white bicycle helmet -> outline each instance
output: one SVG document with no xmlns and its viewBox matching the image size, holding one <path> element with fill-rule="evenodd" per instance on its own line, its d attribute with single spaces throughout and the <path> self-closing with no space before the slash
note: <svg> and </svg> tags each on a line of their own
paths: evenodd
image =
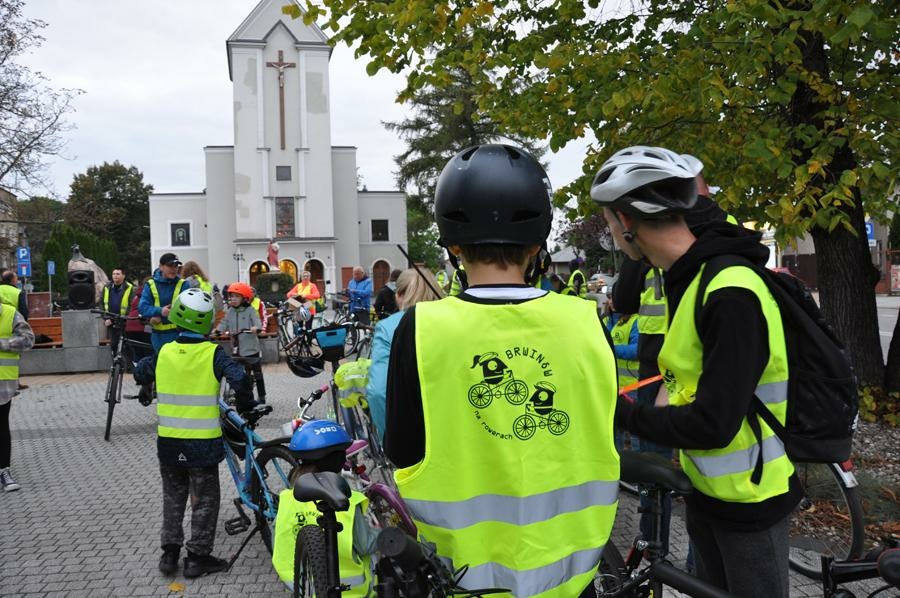
<svg viewBox="0 0 900 598">
<path fill-rule="evenodd" d="M 695 178 L 703 169 L 703 165 L 696 157 L 686 154 L 677 154 L 665 148 L 644 146 L 633 146 L 617 152 L 603 164 L 595 177 L 591 187 L 591 198 L 602 206 L 621 210 L 643 218 L 658 218 L 690 210 L 698 199 Z"/>
<path fill-rule="evenodd" d="M 302 305 L 296 309 L 294 315 L 295 321 L 303 323 L 307 322 L 313 317 L 308 307 Z"/>
<path fill-rule="evenodd" d="M 212 328 L 215 311 L 212 295 L 197 288 L 191 288 L 178 295 L 173 301 L 168 317 L 170 322 L 181 328 L 201 334 L 208 334 Z"/>
</svg>

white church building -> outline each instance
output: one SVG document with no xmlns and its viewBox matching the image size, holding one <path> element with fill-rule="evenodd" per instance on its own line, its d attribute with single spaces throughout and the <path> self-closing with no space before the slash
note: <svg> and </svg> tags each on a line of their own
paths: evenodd
<svg viewBox="0 0 900 598">
<path fill-rule="evenodd" d="M 222 285 L 238 280 L 252 283 L 260 273 L 268 272 L 267 247 L 271 238 L 279 244 L 279 269 L 296 277 L 308 269 L 323 292 L 346 288 L 354 266 L 361 265 L 371 274 L 375 291 L 383 285 L 391 269 L 406 267 L 407 261 L 396 245 L 407 248 L 405 194 L 398 191 L 366 191 L 357 189 L 356 147 L 332 147 L 329 96 L 329 64 L 331 49 L 321 28 L 283 14 L 281 8 L 288 0 L 262 0 L 227 40 L 229 75 L 233 85 L 234 145 L 205 147 L 206 189 L 193 193 L 158 193 L 150 195 L 151 250 L 154 269 L 162 253 L 173 252 L 183 261 L 197 261 L 213 281 Z"/>
</svg>

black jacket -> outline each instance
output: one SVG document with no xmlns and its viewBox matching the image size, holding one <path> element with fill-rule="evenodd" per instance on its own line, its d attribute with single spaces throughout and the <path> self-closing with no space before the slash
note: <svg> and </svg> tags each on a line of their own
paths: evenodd
<svg viewBox="0 0 900 598">
<path fill-rule="evenodd" d="M 749 408 L 756 386 L 769 358 L 767 324 L 756 296 L 746 289 L 725 288 L 711 293 L 701 312 L 701 320 L 698 331 L 704 349 L 702 369 L 694 402 L 685 406 L 656 408 L 652 405 L 634 405 L 620 399 L 617 408 L 616 423 L 641 437 L 664 445 L 687 449 L 710 449 L 725 447 L 738 431 Z M 766 262 L 769 250 L 759 242 L 761 234 L 722 222 L 713 222 L 697 228 L 697 242 L 664 274 L 670 324 L 677 309 L 694 309 L 693 305 L 679 306 L 683 295 L 704 262 L 716 255 L 737 254 L 763 266 Z M 799 485 L 793 475 L 788 493 L 757 503 L 728 503 L 697 493 L 688 498 L 698 516 L 726 528 L 741 531 L 761 530 L 769 527 L 787 515 L 799 501 Z"/>
</svg>

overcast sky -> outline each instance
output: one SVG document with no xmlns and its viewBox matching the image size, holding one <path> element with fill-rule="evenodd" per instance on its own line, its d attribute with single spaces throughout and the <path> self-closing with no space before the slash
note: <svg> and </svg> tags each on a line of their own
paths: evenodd
<svg viewBox="0 0 900 598">
<path fill-rule="evenodd" d="M 84 172 L 89 166 L 117 160 L 137 167 L 157 192 L 195 192 L 205 188 L 203 149 L 204 145 L 233 145 L 231 83 L 228 77 L 225 41 L 257 4 L 257 0 L 27 0 L 25 14 L 46 21 L 44 44 L 22 61 L 49 77 L 51 86 L 83 89 L 69 121 L 78 127 L 66 134 L 68 144 L 63 158 L 53 159 L 50 171 L 51 190 L 64 200 L 74 175 Z M 403 81 L 382 71 L 375 78 L 365 75 L 365 62 L 356 60 L 349 49 L 341 45 L 332 52 L 331 69 L 332 144 L 358 147 L 357 163 L 368 190 L 395 189 L 393 156 L 403 151 L 405 145 L 381 125 L 381 121 L 399 121 L 407 110 L 393 101 Z M 557 155 L 548 155 L 551 182 L 556 189 L 579 176 L 585 145 L 570 145 Z"/>
</svg>

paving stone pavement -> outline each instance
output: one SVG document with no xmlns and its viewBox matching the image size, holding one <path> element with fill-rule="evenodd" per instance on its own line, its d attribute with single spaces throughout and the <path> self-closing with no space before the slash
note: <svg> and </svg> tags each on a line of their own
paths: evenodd
<svg viewBox="0 0 900 598">
<path fill-rule="evenodd" d="M 155 447 L 155 409 L 142 407 L 136 400 L 125 400 L 116 408 L 110 443 L 102 440 L 107 405 L 102 400 L 107 378 L 105 373 L 23 377 L 30 387 L 14 400 L 11 413 L 13 445 L 12 469 L 22 488 L 19 492 L 0 493 L 0 597 L 31 597 L 206 596 L 229 597 L 290 595 L 272 569 L 268 554 L 259 539 L 252 539 L 230 572 L 191 580 L 165 577 L 158 571 L 161 494 Z M 327 381 L 324 374 L 312 379 L 296 378 L 281 364 L 264 366 L 269 401 L 275 408 L 258 429 L 264 438 L 277 437 L 281 425 L 294 415 L 296 396 L 304 396 Z M 232 500 L 237 494 L 224 462 L 220 471 L 222 499 L 215 553 L 226 558 L 235 552 L 244 536 L 226 536 L 223 522 L 235 516 Z M 636 500 L 623 492 L 613 538 L 624 554 L 637 532 Z M 672 521 L 671 541 L 674 562 L 682 565 L 686 556 L 687 535 L 677 509 Z M 821 586 L 793 573 L 791 580 L 791 596 L 821 596 Z M 129 376 L 122 394 L 137 394 Z M 169 588 L 172 581 L 183 584 L 183 588 Z"/>
</svg>

